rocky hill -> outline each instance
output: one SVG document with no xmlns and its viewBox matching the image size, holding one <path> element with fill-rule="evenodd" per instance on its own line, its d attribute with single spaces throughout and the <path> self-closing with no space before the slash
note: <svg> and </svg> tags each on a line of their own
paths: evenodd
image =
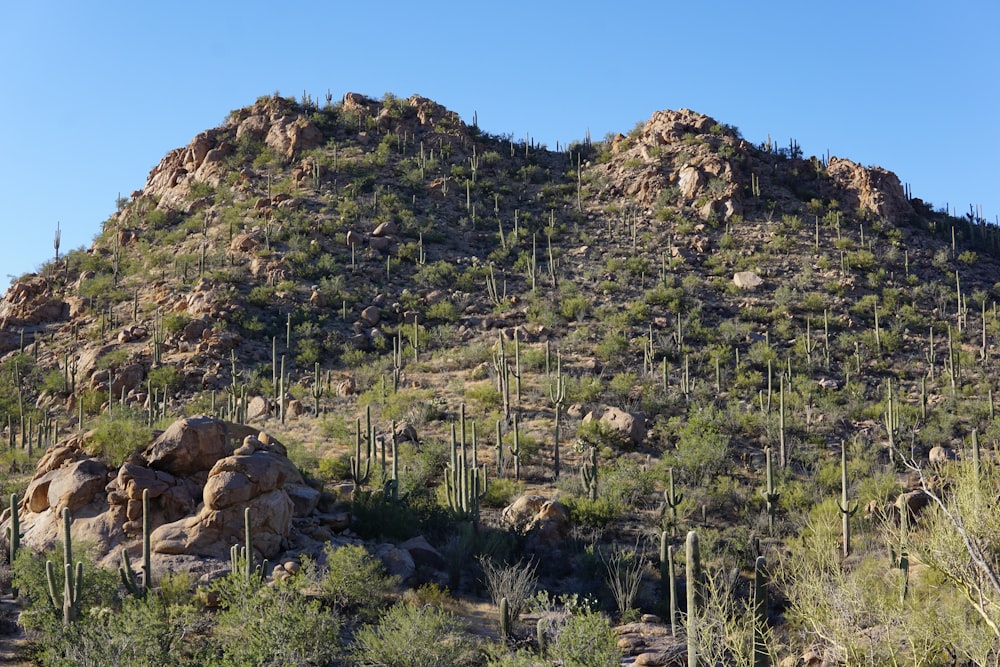
<svg viewBox="0 0 1000 667">
<path fill-rule="evenodd" d="M 822 498 L 839 493 L 841 443 L 852 449 L 853 498 L 868 506 L 867 539 L 874 545 L 885 508 L 914 488 L 897 455 L 922 463 L 936 446 L 945 460 L 966 452 L 973 432 L 991 449 L 998 438 L 991 391 L 996 384 L 998 232 L 980 220 L 951 218 L 912 196 L 893 173 L 840 158 L 803 157 L 797 145 L 752 144 L 731 126 L 689 110 L 658 112 L 628 133 L 555 148 L 492 134 L 423 97 L 373 99 L 350 92 L 337 104 L 265 96 L 166 156 L 100 228 L 90 249 L 69 253 L 14 283 L 0 303 L 0 432 L 12 444 L 6 489 L 22 495 L 26 543 L 40 548 L 58 541 L 63 506 L 88 519 L 75 530 L 102 545 L 98 560 L 111 564 L 122 545 L 137 549 L 142 489 L 153 489 L 154 538 L 164 566 L 198 568 L 180 556 L 223 558 L 242 531 L 242 506 L 259 504 L 257 556 L 288 561 L 333 539 L 367 537 L 389 561 L 409 558 L 393 545 L 418 535 L 442 551 L 455 530 L 424 513 L 406 529 L 358 524 L 372 518 L 333 492 L 363 458 L 387 474 L 385 448 L 396 439 L 400 473 L 368 484 L 393 483 L 412 500 L 462 513 L 442 481 L 458 464 L 447 443 L 459 423 L 459 441 L 476 441 L 495 495 L 484 495 L 482 523 L 501 530 L 500 508 L 525 492 L 562 501 L 562 529 L 522 520 L 517 555 L 580 557 L 584 536 L 608 549 L 637 542 L 653 563 L 660 535 L 680 545 L 677 529 L 698 526 L 716 564 L 750 566 L 756 552 L 780 559 L 808 533 Z M 181 423 L 217 428 L 208 458 L 184 469 L 163 460 L 162 450 L 179 446 Z M 802 655 L 793 585 L 786 585 L 769 611 L 781 655 Z M 783 496 L 777 516 L 761 494 L 766 449 L 774 450 Z M 553 591 L 598 590 L 543 558 L 538 569 Z M 638 598 L 643 610 L 665 612 L 652 582 Z M 844 660 L 844 646 L 820 636 L 829 659 Z M 593 490 L 584 474 L 590 464 L 602 471 Z M 268 467 L 282 478 L 258 483 Z M 440 552 L 433 568 L 447 579 Z"/>
</svg>

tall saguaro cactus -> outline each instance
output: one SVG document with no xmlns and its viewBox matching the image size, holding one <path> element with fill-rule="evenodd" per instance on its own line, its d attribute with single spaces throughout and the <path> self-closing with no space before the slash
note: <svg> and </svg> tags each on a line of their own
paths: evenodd
<svg viewBox="0 0 1000 667">
<path fill-rule="evenodd" d="M 776 491 L 774 483 L 773 470 L 772 449 L 769 447 L 765 449 L 766 469 L 766 488 L 762 493 L 767 505 L 769 533 L 772 537 L 774 534 L 774 523 L 776 508 L 780 493 Z"/>
<path fill-rule="evenodd" d="M 550 399 L 555 410 L 555 426 L 553 458 L 554 478 L 558 479 L 560 472 L 560 432 L 562 409 L 565 401 L 566 393 L 565 379 L 561 371 L 561 359 L 557 359 L 557 368 L 555 382 L 550 388 Z"/>
<path fill-rule="evenodd" d="M 18 508 L 18 498 L 17 494 L 11 494 L 10 499 L 10 506 L 11 522 L 8 531 L 9 553 L 9 563 L 13 566 L 16 559 L 20 544 L 20 526 Z"/>
<path fill-rule="evenodd" d="M 127 550 L 122 549 L 122 565 L 119 570 L 122 581 L 127 590 L 135 597 L 143 598 L 152 586 L 152 571 L 151 562 L 150 531 L 149 490 L 144 488 L 142 496 L 142 507 L 143 515 L 142 524 L 143 574 L 141 584 L 139 583 L 131 566 Z"/>
<path fill-rule="evenodd" d="M 850 518 L 858 511 L 858 503 L 856 500 L 852 505 L 848 497 L 848 484 L 846 450 L 846 444 L 842 442 L 841 453 L 841 499 L 837 505 L 842 515 L 842 523 L 843 539 L 842 552 L 845 559 L 850 555 Z"/>
<path fill-rule="evenodd" d="M 677 493 L 675 488 L 673 469 L 672 467 L 668 469 L 668 487 L 663 493 L 665 508 L 670 510 L 671 518 L 671 531 L 675 534 L 678 523 L 677 509 L 683 500 L 683 493 Z"/>
<path fill-rule="evenodd" d="M 591 446 L 589 449 L 588 460 L 584 462 L 580 469 L 581 479 L 585 488 L 587 489 L 589 498 L 592 502 L 597 500 L 598 482 L 598 470 L 597 451 L 596 447 Z"/>
<path fill-rule="evenodd" d="M 456 429 L 453 423 L 452 428 L 450 463 L 446 466 L 445 477 L 446 496 L 451 510 L 461 517 L 471 520 L 474 528 L 478 529 L 480 502 L 487 492 L 488 484 L 486 464 L 479 468 L 478 461 L 476 440 L 474 435 L 470 462 L 464 436 L 464 428 L 460 445 L 456 436 Z"/>
<path fill-rule="evenodd" d="M 689 531 L 686 540 L 686 585 L 687 607 L 687 629 L 688 667 L 698 667 L 699 663 L 698 652 L 698 630 L 697 623 L 699 586 L 701 577 L 701 572 L 699 539 L 696 531 Z"/>
<path fill-rule="evenodd" d="M 61 601 L 56 591 L 53 561 L 46 561 L 46 574 L 50 604 L 56 609 L 62 608 L 63 613 L 63 622 L 65 626 L 69 625 L 78 617 L 83 575 L 83 562 L 77 562 L 74 569 L 72 554 L 71 521 L 69 508 L 62 508 L 64 551 L 63 549 L 64 589 Z"/>
</svg>

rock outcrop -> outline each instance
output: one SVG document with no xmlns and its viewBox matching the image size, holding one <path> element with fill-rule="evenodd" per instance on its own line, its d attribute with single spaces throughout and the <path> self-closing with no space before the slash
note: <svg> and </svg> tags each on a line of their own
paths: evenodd
<svg viewBox="0 0 1000 667">
<path fill-rule="evenodd" d="M 845 200 L 841 208 L 848 211 L 864 211 L 896 223 L 904 222 L 914 211 L 896 174 L 880 167 L 864 167 L 847 159 L 831 157 L 826 171 L 832 180 L 841 190 L 841 197 Z"/>
<path fill-rule="evenodd" d="M 293 520 L 299 517 L 314 517 L 322 494 L 307 484 L 280 443 L 255 429 L 198 415 L 176 421 L 141 452 L 135 452 L 115 470 L 90 453 L 94 433 L 75 436 L 53 447 L 41 458 L 20 507 L 23 544 L 38 549 L 50 548 L 60 537 L 62 508 L 71 510 L 73 537 L 87 542 L 105 565 L 115 564 L 121 548 L 132 548 L 141 530 L 143 492 L 149 492 L 153 551 L 164 557 L 181 555 L 194 558 L 227 559 L 230 547 L 243 539 L 245 509 L 250 507 L 256 558 L 274 558 L 295 539 Z"/>
</svg>

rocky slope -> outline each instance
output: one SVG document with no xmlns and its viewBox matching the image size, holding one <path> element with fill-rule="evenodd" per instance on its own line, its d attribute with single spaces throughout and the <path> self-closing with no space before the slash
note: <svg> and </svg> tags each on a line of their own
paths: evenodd
<svg viewBox="0 0 1000 667">
<path fill-rule="evenodd" d="M 667 466 L 702 506 L 706 526 L 736 535 L 761 510 L 756 492 L 743 502 L 707 490 L 720 474 L 741 488 L 757 485 L 766 448 L 789 445 L 789 476 L 812 489 L 843 440 L 859 441 L 879 463 L 903 437 L 918 459 L 937 445 L 960 451 L 971 427 L 993 435 L 983 405 L 996 383 L 998 234 L 981 221 L 950 218 L 911 197 L 893 173 L 840 158 L 803 158 L 798 148 L 749 143 L 733 128 L 691 110 L 661 111 L 626 135 L 581 141 L 558 151 L 472 127 L 443 107 L 420 96 L 375 100 L 350 92 L 336 105 L 265 96 L 164 157 L 137 191 L 102 226 L 93 244 L 16 281 L 0 303 L 0 350 L 9 402 L 0 402 L 0 427 L 7 439 L 59 445 L 42 456 L 24 499 L 26 540 L 42 547 L 54 539 L 58 511 L 68 506 L 111 563 L 121 547 L 132 548 L 141 489 L 155 490 L 159 557 L 223 557 L 242 528 L 242 506 L 255 506 L 262 558 L 311 549 L 346 528 L 315 478 L 333 485 L 366 408 L 386 434 L 397 421 L 415 443 L 445 443 L 464 410 L 480 425 L 482 460 L 495 465 L 493 426 L 498 420 L 507 445 L 515 419 L 535 451 L 525 455 L 523 478 L 540 497 L 583 497 L 583 491 L 555 475 L 557 441 L 565 470 L 576 473 L 588 445 L 597 445 L 603 465 L 655 471 L 651 487 L 629 496 L 606 539 L 660 532 Z M 121 468 L 93 456 L 108 409 L 120 419 L 167 428 L 158 436 L 148 427 Z M 888 433 L 880 422 L 887 394 L 903 405 L 902 424 Z M 708 464 L 689 453 L 695 440 L 726 444 Z M 212 431 L 189 446 L 183 429 Z M 414 484 L 437 488 L 440 468 Z M 921 400 L 941 417 L 918 417 Z M 510 477 L 510 457 L 499 472 Z"/>
</svg>

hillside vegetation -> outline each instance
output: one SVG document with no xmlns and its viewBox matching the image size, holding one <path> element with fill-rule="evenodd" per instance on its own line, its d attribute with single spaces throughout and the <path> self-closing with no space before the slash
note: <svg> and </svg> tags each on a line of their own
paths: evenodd
<svg viewBox="0 0 1000 667">
<path fill-rule="evenodd" d="M 752 144 L 733 127 L 692 111 L 661 111 L 626 133 L 554 148 L 488 132 L 425 97 L 372 99 L 350 92 L 338 103 L 265 96 L 170 153 L 100 227 L 91 247 L 62 253 L 13 285 L 0 305 L 0 407 L 5 487 L 30 529 L 13 568 L 33 662 L 40 664 L 394 665 L 820 664 L 995 665 L 1000 658 L 1000 564 L 996 414 L 1000 232 L 974 216 L 955 218 L 914 197 L 893 173 L 834 157 L 803 157 L 799 145 Z M 250 543 L 224 574 L 172 568 L 149 595 L 134 598 L 106 565 L 119 562 L 118 545 L 88 553 L 81 600 L 64 622 L 61 571 L 47 584 L 43 561 L 64 558 L 59 506 L 32 501 L 48 447 L 70 441 L 120 478 L 119 465 L 151 465 L 150 442 L 173 422 L 199 414 L 225 420 L 233 433 L 265 431 L 257 446 L 286 451 L 326 513 L 346 512 L 347 522 L 322 534 L 301 516 L 291 523 L 320 542 L 284 541 L 268 564 Z M 433 555 L 400 573 L 386 551 L 419 536 Z M 141 503 L 128 506 L 131 547 L 141 543 Z"/>
</svg>

